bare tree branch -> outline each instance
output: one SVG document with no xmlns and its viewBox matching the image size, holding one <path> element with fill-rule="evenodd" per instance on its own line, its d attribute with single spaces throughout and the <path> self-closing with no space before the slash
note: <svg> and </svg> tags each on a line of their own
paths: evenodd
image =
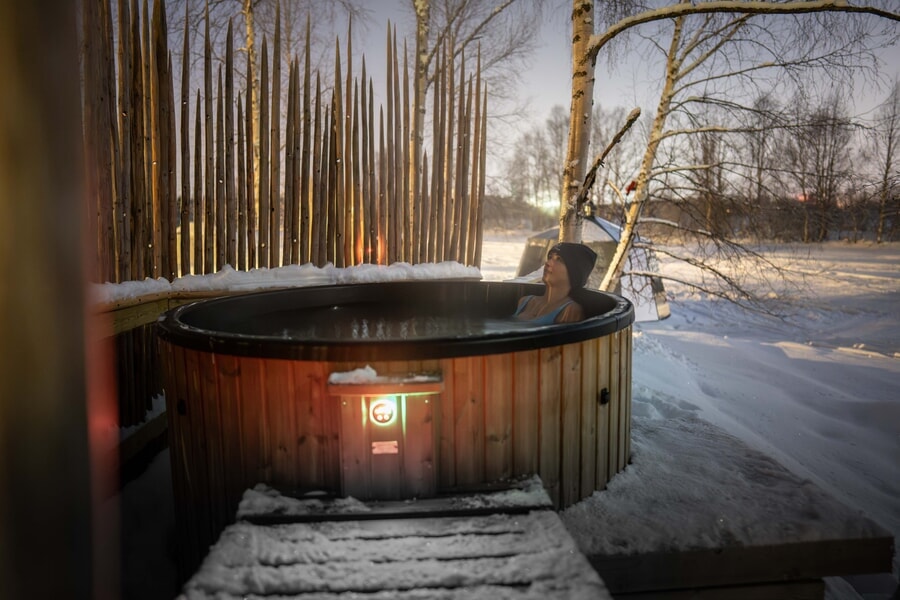
<svg viewBox="0 0 900 600">
<path fill-rule="evenodd" d="M 844 0 L 792 1 L 782 3 L 759 0 L 744 1 L 720 0 L 719 1 L 682 3 L 648 11 L 623 19 L 599 35 L 592 36 L 588 53 L 584 60 L 585 63 L 594 61 L 599 51 L 616 36 L 629 29 L 647 23 L 690 15 L 709 13 L 773 14 L 793 14 L 831 11 L 868 14 L 900 22 L 900 14 L 874 7 L 852 5 Z"/>
</svg>

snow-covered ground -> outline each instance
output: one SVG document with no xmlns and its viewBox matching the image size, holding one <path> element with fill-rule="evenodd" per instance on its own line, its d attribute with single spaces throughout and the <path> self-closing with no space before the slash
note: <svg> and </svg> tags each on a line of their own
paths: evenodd
<svg viewBox="0 0 900 600">
<path fill-rule="evenodd" d="M 824 489 L 836 500 L 863 513 L 900 538 L 900 245 L 835 244 L 779 248 L 769 255 L 774 262 L 791 268 L 790 280 L 770 297 L 771 304 L 784 318 L 751 313 L 676 284 L 666 283 L 672 316 L 664 321 L 635 324 L 633 352 L 633 441 L 635 464 L 603 493 L 598 493 L 564 515 L 564 520 L 577 522 L 586 511 L 610 509 L 641 472 L 660 455 L 660 445 L 675 449 L 709 476 L 691 482 L 700 498 L 710 498 L 709 509 L 720 515 L 724 534 L 748 527 L 745 508 L 754 501 L 720 469 L 722 445 L 731 441 L 752 452 L 758 473 L 773 473 L 773 460 L 791 471 L 781 481 L 799 492 L 794 501 L 806 502 L 806 484 Z M 172 529 L 168 481 L 168 456 L 165 451 L 151 464 L 146 474 L 128 485 L 120 497 L 127 543 L 146 546 L 141 560 L 124 559 L 127 597 L 154 598 L 171 596 L 172 572 L 167 560 L 166 539 Z M 481 274 L 486 281 L 513 278 L 528 232 L 488 232 L 485 237 Z M 829 581 L 828 598 L 862 598 L 842 580 Z M 681 279 L 692 276 L 682 264 L 661 260 L 661 271 Z M 637 529 L 623 534 L 623 545 L 642 543 L 647 538 Z M 663 495 L 665 482 L 643 482 L 653 494 Z M 822 506 L 822 523 L 827 523 L 829 506 Z M 108 302 L 110 289 L 98 291 Z M 139 523 L 127 515 L 142 515 Z M 895 555 L 894 577 L 900 564 Z"/>
</svg>

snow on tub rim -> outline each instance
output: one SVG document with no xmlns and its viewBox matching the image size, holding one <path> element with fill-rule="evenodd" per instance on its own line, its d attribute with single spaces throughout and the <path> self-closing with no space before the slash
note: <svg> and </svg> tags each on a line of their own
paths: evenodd
<svg viewBox="0 0 900 600">
<path fill-rule="evenodd" d="M 625 467 L 630 450 L 632 305 L 620 296 L 596 291 L 586 293 L 584 303 L 588 318 L 578 323 L 537 327 L 509 319 L 521 295 L 542 292 L 542 285 L 524 283 L 427 280 L 320 286 L 261 292 L 197 302 L 168 311 L 158 322 L 164 388 L 166 392 L 176 517 L 187 568 L 192 571 L 223 528 L 232 521 L 243 491 L 261 483 L 295 495 L 315 491 L 367 500 L 412 499 L 455 491 L 484 489 L 514 477 L 539 475 L 556 507 L 565 508 L 604 488 L 611 477 Z M 329 387 L 329 376 L 369 366 L 387 381 L 428 373 L 441 383 L 416 396 L 395 393 L 396 430 L 379 428 L 366 410 L 370 403 L 393 393 L 386 387 L 361 386 L 356 398 Z M 383 316 L 386 320 L 380 336 L 371 332 Z M 455 321 L 463 321 L 467 331 L 454 330 Z M 333 334 L 337 321 L 344 328 Z"/>
</svg>

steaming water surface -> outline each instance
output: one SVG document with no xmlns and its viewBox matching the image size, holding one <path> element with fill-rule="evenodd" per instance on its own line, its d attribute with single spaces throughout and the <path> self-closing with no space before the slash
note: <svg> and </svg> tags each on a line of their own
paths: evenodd
<svg viewBox="0 0 900 600">
<path fill-rule="evenodd" d="M 230 332 L 245 335 L 301 340 L 336 341 L 400 341 L 434 339 L 454 339 L 500 335 L 518 330 L 535 329 L 535 325 L 509 317 L 501 318 L 457 314 L 451 315 L 433 315 L 409 314 L 399 310 L 386 312 L 383 306 L 376 310 L 370 307 L 344 306 L 332 306 L 305 310 L 279 312 L 234 323 L 228 328 Z"/>
</svg>

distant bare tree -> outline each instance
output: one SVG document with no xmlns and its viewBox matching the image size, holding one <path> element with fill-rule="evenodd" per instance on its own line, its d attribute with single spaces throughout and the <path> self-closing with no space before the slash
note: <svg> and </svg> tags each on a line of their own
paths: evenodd
<svg viewBox="0 0 900 600">
<path fill-rule="evenodd" d="M 846 101 L 836 92 L 822 104 L 811 109 L 802 98 L 796 98 L 792 103 L 795 113 L 782 153 L 787 180 L 793 182 L 797 200 L 803 204 L 803 242 L 823 241 L 827 239 L 830 228 L 837 223 L 836 214 L 838 203 L 851 174 L 850 143 L 853 137 L 853 125 L 847 114 Z"/>
<path fill-rule="evenodd" d="M 747 217 L 750 221 L 749 231 L 758 236 L 769 239 L 774 235 L 777 229 L 773 226 L 771 211 L 767 210 L 783 195 L 778 186 L 778 177 L 772 172 L 776 171 L 779 162 L 775 147 L 777 140 L 777 134 L 783 122 L 781 107 L 771 93 L 765 93 L 756 97 L 751 103 L 748 110 L 739 114 L 741 132 L 737 150 L 746 157 L 746 164 L 744 168 L 746 189 L 742 192 L 748 203 Z"/>
<path fill-rule="evenodd" d="M 545 207 L 552 206 L 557 207 L 562 199 L 563 185 L 563 171 L 560 167 L 565 157 L 569 120 L 568 115 L 562 105 L 555 105 L 543 122 L 537 122 L 513 142 L 513 153 L 506 170 L 508 188 L 522 197 Z M 603 205 L 615 203 L 633 173 L 634 166 L 641 150 L 638 142 L 629 140 L 614 148 L 598 171 L 597 178 L 607 184 L 596 186 L 591 197 L 596 209 L 603 211 Z M 597 105 L 594 109 L 591 149 L 602 148 L 616 132 L 627 117 L 627 112 L 622 106 L 608 111 Z M 606 192 L 608 186 L 613 192 Z"/>
<path fill-rule="evenodd" d="M 879 167 L 878 193 L 877 198 L 878 209 L 876 229 L 876 241 L 881 244 L 886 236 L 892 239 L 900 213 L 900 174 L 898 174 L 898 157 L 900 157 L 900 81 L 895 79 L 888 98 L 879 108 L 872 137 L 872 155 Z M 890 228 L 886 230 L 889 222 Z"/>
<path fill-rule="evenodd" d="M 550 115 L 542 124 L 535 124 L 515 141 L 512 158 L 508 161 L 507 172 L 508 187 L 515 197 L 541 207 L 558 206 L 560 199 L 562 171 L 558 168 L 564 158 L 568 117 L 563 107 L 558 105 L 552 108 Z"/>
<path fill-rule="evenodd" d="M 521 72 L 526 66 L 526 60 L 534 50 L 545 0 L 503 0 L 496 2 L 481 0 L 406 0 L 415 18 L 416 27 L 413 84 L 413 115 L 410 134 L 409 188 L 411 193 L 419 188 L 421 176 L 421 159 L 426 129 L 425 124 L 428 102 L 428 93 L 438 74 L 441 61 L 445 63 L 444 71 L 452 78 L 453 66 L 464 60 L 479 62 L 484 82 L 490 91 L 492 114 L 496 116 L 503 102 L 512 98 Z"/>
<path fill-rule="evenodd" d="M 589 160 L 586 139 L 590 126 L 595 64 L 600 50 L 624 32 L 655 22 L 666 22 L 669 34 L 647 36 L 647 42 L 666 54 L 665 69 L 657 111 L 649 128 L 648 144 L 638 171 L 634 193 L 625 213 L 622 240 L 600 288 L 611 289 L 619 279 L 634 238 L 645 201 L 659 190 L 664 175 L 678 170 L 678 164 L 659 164 L 658 157 L 675 157 L 672 147 L 681 136 L 700 133 L 689 115 L 714 105 L 726 107 L 736 101 L 726 87 L 740 81 L 754 82 L 767 69 L 778 69 L 789 78 L 799 78 L 810 66 L 846 67 L 857 62 L 868 41 L 862 32 L 873 27 L 872 21 L 830 20 L 813 15 L 804 19 L 773 19 L 770 15 L 831 12 L 837 11 L 866 13 L 897 21 L 900 15 L 876 7 L 851 5 L 835 0 L 809 2 L 723 1 L 678 2 L 666 7 L 646 10 L 631 2 L 600 3 L 617 14 L 611 25 L 601 35 L 594 34 L 594 8 L 591 2 L 576 0 L 573 4 L 573 81 L 569 145 L 565 166 L 566 196 L 560 208 L 561 239 L 580 240 L 582 208 L 577 201 Z M 710 232 L 699 228 L 694 234 L 721 248 L 734 248 L 733 242 L 713 237 Z M 740 297 L 751 298 L 733 279 L 730 284 Z M 810 27 L 822 28 L 823 36 L 810 35 Z M 816 44 L 824 44 L 826 51 L 815 53 Z M 665 48 L 658 42 L 661 38 L 670 40 Z M 779 52 L 789 50 L 786 59 Z"/>
</svg>

